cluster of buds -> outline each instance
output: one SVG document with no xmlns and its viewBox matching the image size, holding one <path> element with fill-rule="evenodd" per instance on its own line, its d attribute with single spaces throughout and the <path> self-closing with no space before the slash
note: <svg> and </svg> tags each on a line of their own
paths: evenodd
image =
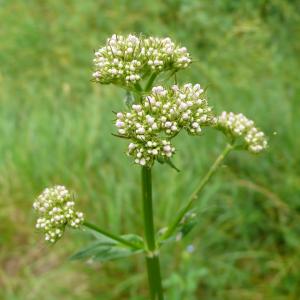
<svg viewBox="0 0 300 300">
<path fill-rule="evenodd" d="M 44 232 L 45 236 L 45 240 L 54 243 L 63 235 L 66 225 L 68 225 L 73 228 L 77 228 L 84 222 L 83 213 L 75 210 L 74 207 L 75 204 L 69 191 L 63 186 L 55 186 L 51 188 L 46 188 L 38 198 L 34 201 L 33 207 L 39 215 L 39 217 L 36 224 L 36 228 Z"/>
<path fill-rule="evenodd" d="M 177 45 L 169 38 L 152 38 L 154 37 L 145 38 L 141 36 L 129 35 L 126 37 L 115 34 L 107 40 L 106 45 L 95 52 L 94 64 L 95 68 L 93 75 L 94 81 L 104 84 L 114 83 L 123 86 L 134 84 L 145 77 L 151 72 L 157 73 L 170 70 L 176 70 L 186 68 L 191 62 L 190 56 L 185 47 L 181 47 Z"/>
<path fill-rule="evenodd" d="M 181 87 L 174 85 L 169 89 L 166 89 L 161 86 L 153 87 L 152 91 L 149 95 L 145 95 L 141 104 L 133 104 L 130 112 L 118 112 L 115 125 L 118 129 L 118 134 L 133 141 L 128 146 L 128 154 L 134 157 L 136 164 L 151 166 L 156 158 L 163 157 L 169 158 L 175 153 L 175 148 L 170 144 L 170 140 L 178 134 L 184 128 L 189 134 L 198 135 L 202 132 L 202 127 L 214 124 L 215 120 L 212 113 L 212 110 L 203 96 L 203 89 L 198 85 L 186 84 Z"/>
<path fill-rule="evenodd" d="M 140 141 L 136 141 L 136 143 L 129 143 L 128 148 L 127 154 L 133 157 L 136 164 L 138 164 L 142 166 L 149 165 L 153 164 L 155 158 L 160 156 L 162 158 L 170 158 L 175 152 L 175 148 L 171 145 L 170 141 L 165 139 L 162 140 L 158 139 L 153 140 L 149 140 L 145 143 Z"/>
<path fill-rule="evenodd" d="M 266 149 L 267 145 L 267 140 L 264 133 L 255 127 L 253 121 L 248 119 L 242 114 L 235 114 L 231 112 L 222 112 L 220 116 L 217 119 L 217 127 L 223 131 L 231 136 L 231 138 L 236 139 L 242 137 L 247 150 L 253 153 L 258 153 Z"/>
</svg>

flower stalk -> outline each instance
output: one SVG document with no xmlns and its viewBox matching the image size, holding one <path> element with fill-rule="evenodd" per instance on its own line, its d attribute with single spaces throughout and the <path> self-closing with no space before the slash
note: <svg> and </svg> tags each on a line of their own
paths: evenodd
<svg viewBox="0 0 300 300">
<path fill-rule="evenodd" d="M 146 167 L 142 167 L 142 197 L 143 211 L 144 225 L 146 248 L 147 255 L 146 258 L 146 263 L 147 267 L 148 279 L 150 290 L 151 300 L 164 300 L 161 278 L 159 256 L 159 252 L 156 245 L 154 224 L 153 215 L 152 190 L 152 175 L 151 168 Z"/>
<path fill-rule="evenodd" d="M 202 191 L 208 182 L 211 178 L 216 172 L 220 166 L 221 164 L 227 156 L 234 148 L 234 146 L 230 144 L 227 144 L 223 151 L 221 153 L 217 158 L 209 170 L 200 182 L 194 192 L 193 192 L 185 206 L 182 208 L 176 217 L 166 231 L 161 237 L 161 241 L 168 239 L 174 232 L 179 224 L 187 213 L 192 207 L 192 206 L 197 199 L 198 199 L 199 195 Z"/>
<path fill-rule="evenodd" d="M 152 73 L 152 74 L 149 79 L 147 83 L 145 88 L 145 92 L 146 92 L 150 91 L 156 78 L 158 74 L 156 73 Z"/>
</svg>

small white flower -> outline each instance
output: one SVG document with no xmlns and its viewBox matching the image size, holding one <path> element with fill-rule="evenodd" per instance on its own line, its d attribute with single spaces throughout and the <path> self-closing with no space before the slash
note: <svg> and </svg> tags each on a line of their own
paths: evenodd
<svg viewBox="0 0 300 300">
<path fill-rule="evenodd" d="M 166 152 L 170 152 L 171 150 L 171 149 L 170 145 L 167 145 L 163 147 L 163 150 Z"/>
<path fill-rule="evenodd" d="M 150 125 L 153 124 L 155 119 L 152 117 L 148 115 L 146 116 L 147 120 L 147 121 Z"/>
<path fill-rule="evenodd" d="M 120 128 L 124 126 L 124 122 L 123 122 L 119 120 L 116 121 L 116 126 Z"/>
<path fill-rule="evenodd" d="M 153 155 L 158 155 L 158 153 L 159 153 L 157 149 L 153 149 L 152 152 Z"/>
<path fill-rule="evenodd" d="M 172 126 L 172 122 L 167 121 L 166 123 L 165 121 L 165 126 L 166 128 L 170 128 Z"/>
<path fill-rule="evenodd" d="M 143 158 L 139 161 L 140 165 L 144 166 L 146 164 L 146 160 Z"/>
<path fill-rule="evenodd" d="M 129 150 L 132 150 L 136 148 L 136 144 L 132 143 L 130 143 L 128 147 Z"/>
<path fill-rule="evenodd" d="M 158 129 L 158 125 L 155 123 L 150 127 L 154 130 Z"/>
</svg>

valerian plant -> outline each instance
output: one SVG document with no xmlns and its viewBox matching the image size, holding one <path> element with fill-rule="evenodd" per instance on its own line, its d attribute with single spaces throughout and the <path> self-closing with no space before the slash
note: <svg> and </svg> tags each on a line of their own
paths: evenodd
<svg viewBox="0 0 300 300">
<path fill-rule="evenodd" d="M 115 114 L 116 136 L 128 140 L 127 153 L 141 169 L 142 202 L 144 227 L 144 239 L 136 234 L 120 235 L 109 232 L 85 220 L 83 213 L 76 210 L 74 197 L 63 185 L 45 189 L 41 195 L 35 201 L 33 206 L 39 216 L 35 227 L 45 234 L 45 240 L 51 243 L 56 243 L 62 236 L 66 227 L 77 228 L 86 227 L 94 233 L 95 243 L 75 254 L 72 259 L 97 259 L 101 261 L 105 261 L 141 253 L 145 254 L 148 277 L 150 298 L 154 300 L 164 300 L 164 294 L 161 277 L 160 264 L 160 249 L 165 243 L 179 240 L 195 226 L 197 217 L 193 210 L 193 205 L 210 179 L 220 166 L 228 154 L 236 150 L 243 150 L 253 153 L 259 153 L 267 148 L 267 140 L 263 132 L 256 128 L 254 122 L 240 113 L 224 112 L 217 116 L 206 99 L 200 84 L 187 83 L 182 85 L 165 86 L 162 82 L 161 75 L 166 72 L 165 78 L 172 78 L 177 72 L 190 66 L 192 59 L 186 48 L 178 45 L 169 38 L 157 38 L 131 35 L 125 36 L 113 35 L 102 48 L 95 52 L 93 81 L 102 84 L 113 84 L 126 90 L 126 101 L 127 109 Z M 171 140 L 182 131 L 192 136 L 201 136 L 207 127 L 223 132 L 227 139 L 227 143 L 222 151 L 190 197 L 168 225 L 156 233 L 153 220 L 152 187 L 152 169 L 156 162 L 175 167 L 172 160 L 176 150 Z M 160 78 L 160 85 L 154 84 Z"/>
</svg>

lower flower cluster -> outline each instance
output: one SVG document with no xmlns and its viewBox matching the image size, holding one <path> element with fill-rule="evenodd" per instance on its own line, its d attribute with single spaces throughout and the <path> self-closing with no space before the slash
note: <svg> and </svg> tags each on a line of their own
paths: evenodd
<svg viewBox="0 0 300 300">
<path fill-rule="evenodd" d="M 128 151 L 127 154 L 134 157 L 135 159 L 135 163 L 138 164 L 143 165 L 141 166 L 152 164 L 154 160 L 156 157 L 169 158 L 175 153 L 175 149 L 168 140 L 162 140 L 156 139 L 156 141 L 150 140 L 145 144 L 139 143 L 130 143 L 128 147 Z"/>
<path fill-rule="evenodd" d="M 37 219 L 36 228 L 42 231 L 45 235 L 45 240 L 53 243 L 57 241 L 63 234 L 66 226 L 68 225 L 74 228 L 78 228 L 83 222 L 84 218 L 83 213 L 75 210 L 74 206 L 75 204 L 69 191 L 63 186 L 58 185 L 51 188 L 46 188 L 38 198 L 34 201 L 33 207 L 37 212 L 39 214 L 39 218 Z"/>
<path fill-rule="evenodd" d="M 217 120 L 217 127 L 226 133 L 231 135 L 233 139 L 237 138 L 242 137 L 247 149 L 251 152 L 255 153 L 259 153 L 267 148 L 267 140 L 264 133 L 254 126 L 254 121 L 250 120 L 240 113 L 239 114 L 235 114 L 231 112 L 227 112 L 223 111 Z"/>
<path fill-rule="evenodd" d="M 169 90 L 161 86 L 153 87 L 152 92 L 144 97 L 141 104 L 133 104 L 130 112 L 121 112 L 117 113 L 116 125 L 119 135 L 132 140 L 128 147 L 128 155 L 133 156 L 135 162 L 141 165 L 146 165 L 151 166 L 156 158 L 163 157 L 169 158 L 175 153 L 175 149 L 170 142 L 182 129 L 186 130 L 189 134 L 198 135 L 202 133 L 202 127 L 211 125 L 215 122 L 215 118 L 213 117 L 212 110 L 203 96 L 203 89 L 198 85 L 186 84 L 180 87 L 174 84 Z"/>
</svg>

